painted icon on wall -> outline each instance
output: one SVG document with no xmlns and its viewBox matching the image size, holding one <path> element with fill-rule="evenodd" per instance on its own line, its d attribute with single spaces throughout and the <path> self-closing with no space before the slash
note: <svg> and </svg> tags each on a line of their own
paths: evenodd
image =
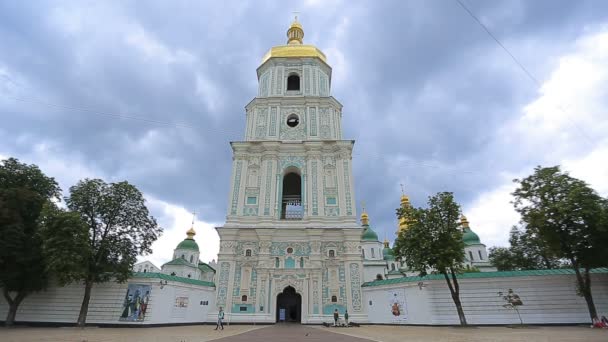
<svg viewBox="0 0 608 342">
<path fill-rule="evenodd" d="M 127 290 L 123 304 L 122 311 L 119 321 L 129 321 L 140 322 L 144 321 L 148 305 L 150 299 L 151 287 L 150 285 L 134 284 L 129 284 Z"/>
<path fill-rule="evenodd" d="M 405 294 L 403 290 L 389 290 L 387 294 L 388 303 L 391 316 L 391 322 L 396 323 L 401 323 L 407 321 L 407 309 L 406 305 Z"/>
</svg>

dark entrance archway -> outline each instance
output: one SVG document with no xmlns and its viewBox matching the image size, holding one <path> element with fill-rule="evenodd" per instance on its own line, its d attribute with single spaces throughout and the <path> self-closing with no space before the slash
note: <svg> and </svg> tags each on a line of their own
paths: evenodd
<svg viewBox="0 0 608 342">
<path fill-rule="evenodd" d="M 297 293 L 293 287 L 287 286 L 277 297 L 276 322 L 301 322 L 301 310 L 302 302 L 301 295 Z"/>
</svg>

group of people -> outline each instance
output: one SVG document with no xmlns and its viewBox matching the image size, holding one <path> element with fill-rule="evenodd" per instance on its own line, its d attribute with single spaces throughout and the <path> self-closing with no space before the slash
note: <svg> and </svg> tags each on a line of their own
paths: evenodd
<svg viewBox="0 0 608 342">
<path fill-rule="evenodd" d="M 608 329 L 608 318 L 605 317 L 607 316 L 602 316 L 601 319 L 595 318 L 593 318 L 592 325 L 593 328 L 601 328 Z"/>
<path fill-rule="evenodd" d="M 336 308 L 333 314 L 334 320 L 334 326 L 338 326 L 339 317 L 340 317 L 338 310 Z M 348 326 L 349 324 L 349 318 L 348 311 L 346 310 L 344 315 L 345 325 Z"/>
</svg>

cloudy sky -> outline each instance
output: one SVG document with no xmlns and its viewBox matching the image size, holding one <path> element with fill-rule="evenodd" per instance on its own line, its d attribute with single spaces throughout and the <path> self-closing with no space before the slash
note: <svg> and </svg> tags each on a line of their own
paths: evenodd
<svg viewBox="0 0 608 342">
<path fill-rule="evenodd" d="M 343 105 L 344 138 L 356 140 L 353 162 L 357 202 L 365 201 L 372 223 L 381 236 L 393 240 L 402 182 L 415 205 L 424 206 L 427 196 L 440 191 L 453 191 L 474 229 L 488 246 L 507 244 L 509 228 L 519 220 L 511 206 L 512 179 L 528 175 L 536 165 L 558 166 L 585 180 L 606 197 L 608 189 L 608 1 L 462 1 L 531 75 L 527 74 L 455 0 L 413 1 L 145 1 L 0 1 L 0 159 L 11 156 L 36 165 L 59 181 L 64 191 L 84 177 L 98 177 L 108 181 L 127 180 L 143 190 L 151 210 L 165 229 L 149 258 L 158 265 L 169 260 L 175 245 L 186 236 L 193 210 L 199 213 L 195 226 L 203 260 L 214 259 L 220 246 L 214 228 L 225 221 L 231 161 L 230 141 L 244 138 L 244 107 L 256 94 L 257 82 L 255 70 L 269 47 L 286 43 L 285 32 L 296 9 L 305 30 L 305 42 L 322 48 L 333 68 L 332 93 Z"/>
</svg>

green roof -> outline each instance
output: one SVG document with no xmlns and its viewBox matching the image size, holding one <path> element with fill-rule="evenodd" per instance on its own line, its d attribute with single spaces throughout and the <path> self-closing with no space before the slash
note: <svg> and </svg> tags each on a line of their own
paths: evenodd
<svg viewBox="0 0 608 342">
<path fill-rule="evenodd" d="M 155 278 L 170 281 L 178 282 L 195 285 L 211 287 L 215 287 L 215 284 L 212 282 L 197 280 L 189 278 L 185 278 L 181 277 L 168 275 L 163 273 L 141 272 L 134 272 L 132 278 Z"/>
<path fill-rule="evenodd" d="M 457 279 L 482 278 L 498 278 L 509 277 L 532 276 L 559 275 L 574 275 L 575 273 L 573 269 L 548 269 L 544 270 L 532 270 L 510 271 L 484 272 L 458 274 Z M 432 274 L 422 277 L 418 276 L 406 277 L 368 282 L 364 283 L 361 287 L 369 287 L 404 283 L 424 281 L 429 280 L 443 280 L 445 279 L 443 274 Z M 591 273 L 599 273 L 603 274 L 608 273 L 608 268 L 598 268 L 590 270 Z"/>
<path fill-rule="evenodd" d="M 178 245 L 176 249 L 185 249 L 199 251 L 199 248 L 197 243 L 192 239 L 187 238 L 178 244 Z"/>
<path fill-rule="evenodd" d="M 480 240 L 478 235 L 472 231 L 469 227 L 465 227 L 464 229 L 463 236 L 463 241 L 466 245 L 470 245 L 481 244 Z"/>
<path fill-rule="evenodd" d="M 395 260 L 395 258 L 394 251 L 389 247 L 385 247 L 383 250 L 383 259 L 386 260 Z"/>
<path fill-rule="evenodd" d="M 198 268 L 203 272 L 211 272 L 215 273 L 216 272 L 214 268 L 203 262 L 198 261 L 200 262 L 199 263 Z"/>
<path fill-rule="evenodd" d="M 177 258 L 175 259 L 170 261 L 164 264 L 162 266 L 169 265 L 187 266 L 195 268 L 196 266 L 181 258 Z"/>
<path fill-rule="evenodd" d="M 374 231 L 369 225 L 364 225 L 364 230 L 361 237 L 361 240 L 366 241 L 378 241 L 378 236 Z"/>
</svg>

